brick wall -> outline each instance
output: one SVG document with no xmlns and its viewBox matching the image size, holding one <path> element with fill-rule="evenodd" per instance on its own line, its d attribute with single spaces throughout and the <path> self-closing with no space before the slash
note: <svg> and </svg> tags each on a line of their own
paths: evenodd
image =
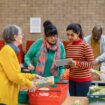
<svg viewBox="0 0 105 105">
<path fill-rule="evenodd" d="M 82 25 L 83 29 L 85 35 L 90 34 L 92 29 L 94 25 L 101 25 L 105 31 L 105 0 L 0 0 L 0 36 L 2 33 L 3 27 L 8 24 L 14 23 L 22 27 L 25 34 L 25 40 L 28 39 L 36 40 L 38 38 L 43 36 L 43 26 L 42 29 L 42 33 L 40 34 L 30 34 L 29 31 L 29 23 L 30 17 L 41 17 L 42 21 L 42 23 L 47 19 L 51 20 L 57 27 L 59 31 L 60 38 L 64 40 L 66 40 L 65 30 L 67 26 L 70 22 L 78 22 Z"/>
</svg>

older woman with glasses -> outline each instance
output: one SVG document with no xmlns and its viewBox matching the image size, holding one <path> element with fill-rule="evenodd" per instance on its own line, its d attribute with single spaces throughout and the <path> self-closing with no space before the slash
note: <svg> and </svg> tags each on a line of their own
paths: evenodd
<svg viewBox="0 0 105 105">
<path fill-rule="evenodd" d="M 18 47 L 21 43 L 22 45 L 22 40 L 23 36 L 22 31 L 20 27 L 16 25 L 9 25 L 7 26 L 6 26 L 3 32 L 3 38 L 6 44 L 1 50 L 0 53 L 0 105 L 18 105 L 18 94 L 19 86 L 25 86 L 32 90 L 33 91 L 35 91 L 36 87 L 32 81 L 35 78 L 33 77 L 38 77 L 38 75 L 26 74 L 20 72 L 21 70 L 16 53 L 20 52 L 19 51 Z"/>
</svg>

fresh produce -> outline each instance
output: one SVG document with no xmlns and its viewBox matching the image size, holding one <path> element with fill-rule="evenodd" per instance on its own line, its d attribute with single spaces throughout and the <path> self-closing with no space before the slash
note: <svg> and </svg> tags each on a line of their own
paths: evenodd
<svg viewBox="0 0 105 105">
<path fill-rule="evenodd" d="M 105 86 L 91 86 L 90 89 L 90 93 L 93 95 L 105 95 Z"/>
<path fill-rule="evenodd" d="M 100 75 L 100 71 L 99 70 L 91 69 L 92 72 L 97 74 Z"/>
<path fill-rule="evenodd" d="M 91 69 L 92 77 L 92 79 L 96 81 L 100 80 L 100 71 L 93 69 Z"/>
<path fill-rule="evenodd" d="M 72 105 L 81 105 L 80 100 L 76 100 Z"/>
<path fill-rule="evenodd" d="M 94 86 L 88 87 L 90 88 L 90 92 L 93 93 L 98 91 L 102 89 L 98 86 L 92 85 Z"/>
</svg>

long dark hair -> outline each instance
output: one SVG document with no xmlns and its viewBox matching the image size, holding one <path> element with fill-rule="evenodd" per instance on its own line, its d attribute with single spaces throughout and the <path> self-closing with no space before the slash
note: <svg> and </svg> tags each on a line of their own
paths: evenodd
<svg viewBox="0 0 105 105">
<path fill-rule="evenodd" d="M 83 34 L 81 25 L 77 23 L 72 23 L 68 25 L 66 31 L 71 30 L 75 33 L 77 34 L 80 33 L 79 36 L 79 38 L 83 39 Z"/>
</svg>

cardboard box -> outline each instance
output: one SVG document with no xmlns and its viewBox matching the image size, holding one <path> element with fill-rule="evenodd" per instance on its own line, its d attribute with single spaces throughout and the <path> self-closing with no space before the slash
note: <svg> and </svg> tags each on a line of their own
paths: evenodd
<svg viewBox="0 0 105 105">
<path fill-rule="evenodd" d="M 62 105 L 71 105 L 77 100 L 79 100 L 81 104 L 82 105 L 89 105 L 88 102 L 88 98 L 86 97 L 76 97 L 68 96 Z"/>
</svg>

